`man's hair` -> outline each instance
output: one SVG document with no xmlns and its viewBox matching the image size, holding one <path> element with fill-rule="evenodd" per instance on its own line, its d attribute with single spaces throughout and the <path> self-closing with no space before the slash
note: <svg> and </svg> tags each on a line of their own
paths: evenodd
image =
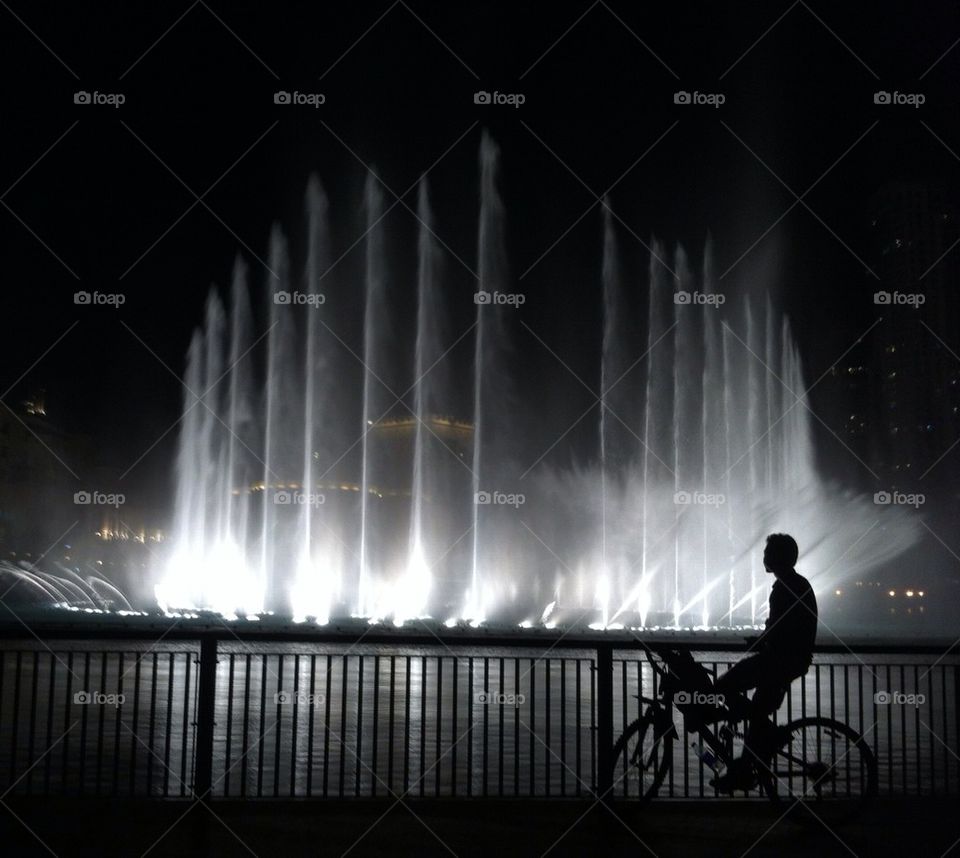
<svg viewBox="0 0 960 858">
<path fill-rule="evenodd" d="M 782 533 L 775 533 L 767 536 L 765 553 L 768 564 L 772 567 L 782 569 L 792 569 L 797 562 L 799 551 L 797 543 L 790 535 Z"/>
</svg>

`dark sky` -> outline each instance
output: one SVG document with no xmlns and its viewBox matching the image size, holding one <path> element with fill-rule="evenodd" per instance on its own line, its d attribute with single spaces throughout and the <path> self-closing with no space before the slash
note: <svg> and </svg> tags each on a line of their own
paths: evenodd
<svg viewBox="0 0 960 858">
<path fill-rule="evenodd" d="M 732 279 L 768 278 L 795 319 L 810 377 L 816 377 L 866 324 L 861 296 L 873 288 L 864 271 L 866 200 L 889 179 L 922 179 L 956 194 L 960 129 L 957 117 L 960 11 L 956 4 L 780 2 L 634 4 L 618 0 L 572 3 L 283 3 L 61 4 L 13 0 L 1 11 L 3 72 L 0 244 L 4 268 L 1 385 L 11 402 L 44 385 L 52 412 L 73 431 L 92 434 L 107 464 L 125 470 L 177 417 L 185 351 L 211 283 L 226 284 L 235 254 L 244 253 L 258 282 L 272 222 L 298 233 L 307 176 L 316 171 L 332 197 L 334 246 L 343 251 L 364 231 L 361 197 L 366 165 L 376 165 L 386 185 L 400 194 L 465 134 L 430 172 L 439 234 L 457 256 L 474 266 L 478 147 L 483 126 L 501 144 L 511 268 L 533 298 L 525 311 L 577 369 L 589 374 L 597 346 L 601 210 L 597 206 L 539 262 L 535 262 L 615 181 L 611 203 L 636 236 L 684 243 L 698 257 L 708 232 L 714 236 L 718 272 L 728 269 L 796 200 L 816 182 L 807 197 L 774 227 L 729 275 Z M 128 477 L 161 490 L 169 472 L 176 436 L 173 430 Z M 628 231 L 618 228 L 627 272 L 642 276 L 647 252 Z M 74 306 L 72 294 L 79 290 L 124 293 L 124 308 Z M 878 90 L 924 93 L 922 108 L 876 106 L 872 94 Z M 524 94 L 521 107 L 474 105 L 473 92 L 483 89 Z M 276 90 L 324 93 L 322 108 L 273 104 Z M 723 93 L 721 108 L 673 104 L 676 90 Z M 358 245 L 336 271 L 341 283 L 360 283 L 363 245 Z M 122 107 L 73 104 L 78 90 L 125 95 Z M 413 234 L 413 219 L 399 206 L 389 222 L 399 249 Z M 470 274 L 448 253 L 450 289 L 474 289 Z M 527 341 L 533 370 L 548 357 Z"/>
</svg>

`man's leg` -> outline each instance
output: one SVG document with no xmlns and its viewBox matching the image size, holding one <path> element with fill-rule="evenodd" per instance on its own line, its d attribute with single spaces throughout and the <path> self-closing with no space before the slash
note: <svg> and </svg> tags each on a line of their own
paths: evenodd
<svg viewBox="0 0 960 858">
<path fill-rule="evenodd" d="M 774 660 L 769 660 L 760 666 L 761 676 L 751 702 L 751 714 L 745 739 L 744 756 L 749 756 L 754 765 L 768 770 L 775 750 L 775 729 L 770 717 L 774 715 L 780 707 L 793 679 L 802 677 L 806 671 L 785 670 L 784 665 Z"/>
<path fill-rule="evenodd" d="M 757 770 L 768 767 L 775 749 L 773 746 L 774 726 L 770 718 L 779 708 L 789 687 L 789 681 L 775 674 L 763 675 L 750 702 L 750 714 L 745 735 L 743 757 L 751 762 Z"/>
<path fill-rule="evenodd" d="M 758 686 L 766 673 L 763 656 L 759 654 L 755 654 L 741 660 L 733 666 L 716 680 L 714 687 L 715 692 L 726 694 L 742 693 Z"/>
<path fill-rule="evenodd" d="M 755 654 L 740 661 L 716 680 L 714 687 L 715 693 L 726 695 L 728 705 L 732 702 L 732 698 L 760 685 L 769 673 L 763 654 Z M 722 790 L 746 789 L 750 787 L 753 777 L 752 772 L 755 753 L 748 745 L 745 739 L 744 755 L 729 762 L 727 773 L 713 780 L 711 784 Z M 753 720 L 753 702 L 749 703 L 751 715 L 749 720 Z M 749 723 L 747 730 L 749 736 L 750 728 Z"/>
</svg>

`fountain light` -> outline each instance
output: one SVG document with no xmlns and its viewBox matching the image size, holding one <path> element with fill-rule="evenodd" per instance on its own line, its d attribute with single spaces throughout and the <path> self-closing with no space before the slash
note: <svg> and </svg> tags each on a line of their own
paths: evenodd
<svg viewBox="0 0 960 858">
<path fill-rule="evenodd" d="M 396 624 L 401 625 L 409 619 L 424 618 L 428 616 L 428 603 L 432 582 L 431 568 L 426 559 L 422 545 L 418 539 L 415 543 L 409 559 L 406 572 L 394 586 L 394 604 L 397 606 L 393 614 Z"/>
<path fill-rule="evenodd" d="M 269 241 L 269 268 L 279 273 L 267 296 L 252 294 L 243 262 L 235 267 L 229 307 L 214 290 L 187 356 L 186 390 L 208 390 L 227 379 L 201 410 L 186 396 L 177 461 L 177 502 L 169 559 L 156 578 L 155 597 L 163 612 L 211 610 L 228 617 L 271 610 L 324 624 L 338 608 L 372 625 L 391 617 L 395 626 L 440 611 L 472 626 L 526 616 L 521 628 L 552 627 L 569 609 L 596 619 L 593 630 L 651 621 L 677 629 L 697 621 L 698 629 L 757 618 L 771 580 L 758 568 L 764 535 L 781 522 L 811 549 L 801 559 L 812 570 L 829 569 L 848 551 L 850 535 L 876 510 L 869 500 L 834 491 L 817 472 L 810 408 L 787 409 L 785 390 L 806 390 L 799 351 L 785 317 L 768 301 L 742 294 L 721 313 L 678 303 L 678 289 L 687 294 L 716 295 L 709 249 L 698 272 L 680 247 L 670 267 L 660 243 L 652 247 L 642 318 L 629 316 L 635 300 L 622 274 L 612 215 L 603 223 L 600 363 L 599 465 L 543 467 L 531 474 L 524 503 L 551 554 L 571 557 L 571 575 L 509 532 L 493 505 L 480 506 L 475 498 L 511 478 L 509 466 L 528 441 L 503 392 L 514 384 L 509 327 L 501 326 L 502 307 L 477 301 L 471 379 L 443 375 L 443 326 L 459 312 L 442 280 L 426 180 L 418 186 L 418 236 L 407 260 L 391 256 L 408 250 L 387 233 L 384 194 L 372 173 L 367 179 L 363 319 L 338 319 L 361 331 L 362 384 L 339 372 L 331 329 L 298 317 L 296 306 L 270 299 L 302 282 L 313 290 L 331 261 L 330 207 L 317 180 L 308 187 L 306 260 L 294 267 L 283 231 L 276 227 Z M 505 209 L 499 188 L 499 147 L 485 134 L 482 144 L 476 258 L 483 292 L 509 294 Z M 885 525 L 858 544 L 857 563 L 844 562 L 854 580 L 914 544 L 921 528 L 907 510 L 884 509 Z M 417 269 L 416 319 L 405 338 L 392 346 L 401 320 L 391 315 L 394 270 Z M 411 416 L 389 414 L 380 377 L 395 376 L 398 383 L 413 379 Z M 317 510 L 270 495 L 319 488 L 347 502 Z M 641 327 L 648 355 L 642 386 L 616 383 L 637 347 Z M 360 468 L 342 474 L 333 460 L 358 429 L 363 430 Z M 254 357 L 255 333 L 261 326 L 251 307 L 266 303 L 270 310 L 264 367 Z M 637 415 L 641 436 L 619 441 L 620 428 L 606 418 L 621 411 Z M 442 412 L 472 387 L 472 413 L 447 417 Z M 724 472 L 723 495 L 705 493 L 705 474 Z M 449 477 L 465 460 L 472 461 L 470 485 Z M 450 551 L 436 577 L 427 561 L 443 548 Z M 415 341 L 413 372 L 402 358 L 407 340 Z M 814 577 L 814 586 L 827 595 L 838 582 Z M 324 548 L 321 529 L 337 542 L 336 553 Z M 414 433 L 412 462 L 399 451 Z M 517 383 L 517 401 L 539 402 Z M 740 456 L 736 441 L 757 438 Z"/>
</svg>

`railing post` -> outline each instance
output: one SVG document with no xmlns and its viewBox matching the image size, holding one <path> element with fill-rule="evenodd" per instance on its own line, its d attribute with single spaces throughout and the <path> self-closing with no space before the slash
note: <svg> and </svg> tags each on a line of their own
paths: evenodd
<svg viewBox="0 0 960 858">
<path fill-rule="evenodd" d="M 955 728 L 954 736 L 958 739 L 958 745 L 960 745 L 960 665 L 955 664 L 953 668 L 954 680 L 954 706 Z M 945 792 L 949 793 L 950 789 L 949 778 L 948 763 L 945 763 L 944 776 Z M 958 779 L 957 788 L 960 789 L 960 768 L 958 768 Z M 945 704 L 944 719 L 945 724 L 947 713 Z M 944 685 L 946 682 L 946 677 L 944 676 Z"/>
<path fill-rule="evenodd" d="M 203 635 L 200 640 L 200 657 L 198 683 L 197 725 L 194 758 L 194 782 L 193 799 L 206 800 L 212 787 L 213 753 L 217 659 L 217 638 L 213 635 Z"/>
<path fill-rule="evenodd" d="M 597 651 L 597 760 L 598 769 L 596 776 L 598 798 L 607 805 L 612 801 L 613 775 L 613 763 L 612 754 L 614 738 L 613 731 L 613 644 L 598 644 Z"/>
</svg>

